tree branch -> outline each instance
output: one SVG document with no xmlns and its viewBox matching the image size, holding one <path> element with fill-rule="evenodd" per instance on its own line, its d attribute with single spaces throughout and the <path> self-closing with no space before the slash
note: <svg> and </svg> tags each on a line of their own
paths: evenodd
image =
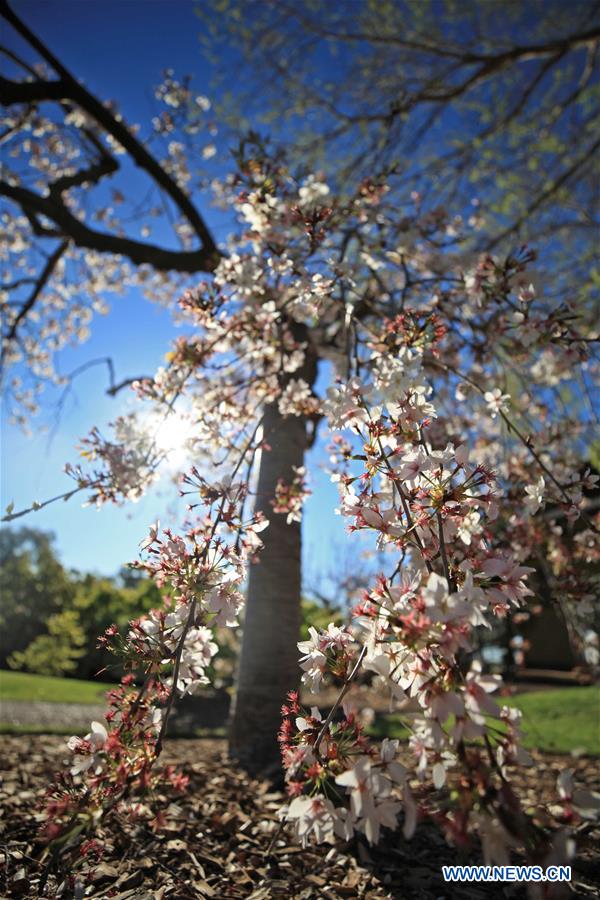
<svg viewBox="0 0 600 900">
<path fill-rule="evenodd" d="M 571 51 L 596 45 L 600 40 L 600 27 L 594 27 L 573 33 L 565 37 L 536 44 L 515 45 L 507 50 L 495 54 L 474 52 L 458 45 L 450 47 L 426 41 L 407 39 L 400 35 L 382 35 L 367 33 L 338 32 L 323 27 L 291 6 L 284 5 L 284 9 L 299 21 L 301 25 L 318 37 L 326 40 L 390 44 L 414 54 L 429 57 L 432 67 L 435 60 L 449 59 L 454 63 L 449 71 L 435 72 L 429 83 L 422 85 L 420 90 L 404 94 L 391 103 L 388 110 L 349 114 L 344 113 L 328 100 L 321 98 L 321 104 L 338 118 L 351 124 L 358 124 L 362 122 L 382 122 L 390 125 L 397 116 L 404 114 L 420 103 L 446 103 L 461 96 L 483 81 L 513 64 L 550 56 L 559 58 Z M 462 72 L 465 76 L 456 84 L 447 84 L 448 75 Z M 474 65 L 477 70 L 467 73 Z"/>
<path fill-rule="evenodd" d="M 341 32 L 322 27 L 298 8 L 287 4 L 281 4 L 287 13 L 292 15 L 310 32 L 321 38 L 339 41 L 390 45 L 436 57 L 454 59 L 466 64 L 487 62 L 498 57 L 492 57 L 488 54 L 467 51 L 457 44 L 452 47 L 433 41 L 409 39 L 397 34 L 380 34 L 368 32 Z M 501 55 L 524 59 L 555 53 L 559 51 L 573 49 L 600 40 L 600 28 L 596 27 L 584 31 L 574 33 L 566 38 L 539 44 L 517 46 Z"/>
<path fill-rule="evenodd" d="M 20 324 L 33 307 L 43 289 L 49 280 L 58 262 L 68 247 L 68 241 L 63 241 L 59 245 L 49 257 L 38 279 L 36 280 L 34 288 L 28 299 L 24 302 L 19 312 L 12 323 L 5 338 L 4 336 L 2 349 L 0 353 L 0 369 L 3 365 L 7 345 L 15 339 Z"/>
<path fill-rule="evenodd" d="M 120 239 L 83 229 L 74 217 L 60 213 L 65 228 L 75 225 L 76 231 L 72 238 L 78 246 L 83 246 L 102 251 L 125 254 L 135 263 L 148 263 L 163 269 L 175 268 L 180 271 L 211 271 L 216 267 L 220 254 L 210 232 L 198 211 L 188 196 L 128 128 L 121 119 L 116 116 L 80 83 L 15 13 L 5 0 L 0 0 L 0 13 L 58 74 L 61 79 L 57 82 L 45 82 L 45 88 L 63 95 L 60 99 L 74 101 L 124 148 L 138 167 L 144 170 L 171 199 L 188 221 L 202 244 L 202 250 L 186 253 L 177 253 L 150 246 L 145 248 L 139 242 Z M 34 88 L 24 88 L 27 92 L 41 91 L 39 83 L 33 82 Z"/>
<path fill-rule="evenodd" d="M 502 232 L 488 244 L 488 249 L 491 250 L 512 234 L 518 231 L 527 220 L 531 214 L 537 210 L 542 204 L 552 196 L 587 162 L 594 157 L 596 153 L 600 148 L 600 139 L 597 139 L 592 146 L 555 180 L 551 186 L 537 196 L 518 219 L 518 220 Z"/>
<path fill-rule="evenodd" d="M 101 180 L 104 176 L 112 174 L 118 170 L 119 166 L 112 156 L 103 150 L 102 155 L 98 161 L 87 168 L 82 169 L 71 175 L 63 175 L 50 184 L 48 190 L 49 194 L 56 202 L 60 202 L 61 194 L 73 187 L 81 186 L 87 183 L 96 183 Z"/>
<path fill-rule="evenodd" d="M 203 248 L 193 251 L 181 251 L 167 250 L 158 246 L 94 230 L 74 216 L 65 205 L 53 196 L 43 197 L 24 187 L 13 185 L 0 180 L 0 194 L 19 204 L 26 213 L 35 218 L 41 215 L 52 221 L 59 228 L 62 235 L 70 237 L 75 245 L 86 249 L 126 256 L 134 265 L 147 264 L 159 270 L 192 273 L 202 271 L 213 271 L 219 258 L 211 248 Z M 36 232 L 44 236 L 56 236 L 54 232 L 37 223 Z"/>
<path fill-rule="evenodd" d="M 30 104 L 45 101 L 59 101 L 65 98 L 66 90 L 63 82 L 59 80 L 51 81 L 39 80 L 19 82 L 11 80 L 0 76 L 0 103 L 4 106 L 23 103 Z"/>
</svg>

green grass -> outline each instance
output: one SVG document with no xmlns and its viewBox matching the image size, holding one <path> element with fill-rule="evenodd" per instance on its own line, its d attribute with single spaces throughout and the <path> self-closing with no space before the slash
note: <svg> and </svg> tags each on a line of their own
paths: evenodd
<svg viewBox="0 0 600 900">
<path fill-rule="evenodd" d="M 587 754 L 600 755 L 600 687 L 568 687 L 553 690 L 531 692 L 508 698 L 501 698 L 500 702 L 520 708 L 523 713 L 524 743 L 526 747 L 555 752 L 580 751 Z M 114 686 L 108 683 L 42 676 L 10 671 L 0 671 L 0 700 L 35 701 L 92 704 L 103 703 L 105 692 Z M 370 730 L 372 736 L 408 739 L 408 733 L 399 715 L 379 716 Z M 0 723 L 0 733 L 39 733 L 41 729 L 30 726 L 9 727 Z M 72 729 L 45 729 L 46 733 L 71 733 Z M 218 728 L 213 736 L 220 738 L 221 734 Z"/>
<path fill-rule="evenodd" d="M 38 726 L 29 724 L 16 724 L 0 723 L 0 735 L 42 735 L 71 736 L 75 734 L 84 734 L 85 729 L 79 729 L 73 726 L 51 725 Z"/>
<path fill-rule="evenodd" d="M 523 731 L 527 733 L 525 739 L 525 746 L 559 752 L 570 752 L 576 750 L 581 750 L 589 754 L 600 755 L 600 686 L 590 687 L 569 687 L 561 689 L 528 693 L 507 699 L 505 704 L 518 707 L 523 712 L 522 725 Z"/>
<path fill-rule="evenodd" d="M 592 755 L 600 755 L 600 687 L 568 687 L 559 689 L 526 693 L 509 698 L 500 698 L 499 703 L 518 707 L 523 712 L 522 725 L 525 747 L 551 752 L 568 753 L 576 751 Z M 407 739 L 409 733 L 398 714 L 379 717 L 369 731 L 374 736 Z"/>
<path fill-rule="evenodd" d="M 103 703 L 105 692 L 115 686 L 108 683 L 46 676 L 4 670 L 0 672 L 0 701 L 18 701 L 95 704 Z"/>
<path fill-rule="evenodd" d="M 0 735 L 42 735 L 71 736 L 75 734 L 83 735 L 89 728 L 78 728 L 72 725 L 48 725 L 40 726 L 29 724 L 9 724 L 0 722 Z M 187 732 L 176 734 L 177 739 L 208 739 L 212 740 L 225 739 L 227 735 L 227 730 L 224 726 L 217 728 L 200 728 Z"/>
</svg>

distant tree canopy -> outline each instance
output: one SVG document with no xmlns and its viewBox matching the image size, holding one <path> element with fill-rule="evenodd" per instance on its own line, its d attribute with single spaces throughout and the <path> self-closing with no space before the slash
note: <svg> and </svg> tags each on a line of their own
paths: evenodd
<svg viewBox="0 0 600 900">
<path fill-rule="evenodd" d="M 85 654 L 86 635 L 75 610 L 65 610 L 50 616 L 45 625 L 47 632 L 36 636 L 24 651 L 14 651 L 8 658 L 8 665 L 14 669 L 24 669 L 30 672 L 54 676 L 73 674 L 79 669 L 78 663 Z"/>
<path fill-rule="evenodd" d="M 113 656 L 97 646 L 98 638 L 113 622 L 123 630 L 129 621 L 164 605 L 161 593 L 155 583 L 138 570 L 123 567 L 115 579 L 65 569 L 57 557 L 53 533 L 27 528 L 16 529 L 2 528 L 0 532 L 0 593 L 2 600 L 0 611 L 0 666 L 48 675 L 91 678 L 101 671 L 103 680 L 117 680 L 122 673 Z M 308 626 L 324 627 L 332 620 L 342 622 L 341 611 L 311 599 L 303 599 L 301 637 L 308 638 Z M 216 676 L 223 682 L 231 682 L 239 648 L 237 638 L 225 628 L 217 637 L 220 649 Z"/>
<path fill-rule="evenodd" d="M 96 647 L 98 638 L 113 622 L 123 628 L 130 619 L 137 617 L 162 604 L 161 592 L 151 580 L 125 570 L 126 576 L 114 579 L 66 570 L 57 557 L 53 544 L 54 535 L 27 527 L 19 530 L 0 529 L 0 592 L 2 599 L 0 614 L 1 643 L 0 665 L 46 674 L 59 675 L 66 674 L 87 679 L 106 667 L 105 679 L 118 678 L 121 673 L 114 665 L 114 658 Z"/>
<path fill-rule="evenodd" d="M 53 535 L 30 528 L 15 530 L 2 528 L 0 532 L 0 593 L 2 600 L 0 607 L 0 628 L 1 638 L 0 663 L 5 667 L 8 658 L 14 651 L 23 651 L 39 635 L 45 632 L 45 624 L 51 616 L 72 605 L 75 594 L 75 585 L 67 572 L 56 557 L 52 544 Z"/>
<path fill-rule="evenodd" d="M 584 0 L 530 0 L 526 2 L 477 2 L 473 0 L 345 0 L 328 4 L 315 0 L 294 4 L 272 0 L 210 0 L 197 5 L 204 28 L 203 46 L 218 74 L 214 90 L 220 122 L 227 118 L 235 129 L 261 121 L 274 137 L 289 144 L 306 168 L 324 167 L 329 182 L 336 178 L 341 187 L 387 166 L 399 175 L 400 198 L 416 189 L 428 206 L 462 210 L 476 197 L 484 219 L 480 247 L 489 250 L 521 240 L 543 242 L 546 256 L 561 255 L 560 271 L 553 265 L 554 292 L 560 284 L 559 274 L 586 291 L 598 286 L 598 269 L 594 262 L 598 206 L 596 155 L 600 147 L 598 57 L 600 14 L 598 4 Z"/>
</svg>

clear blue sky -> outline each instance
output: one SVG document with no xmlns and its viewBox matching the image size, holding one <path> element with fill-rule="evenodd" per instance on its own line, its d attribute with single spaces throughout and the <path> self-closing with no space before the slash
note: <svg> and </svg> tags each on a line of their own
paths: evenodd
<svg viewBox="0 0 600 900">
<path fill-rule="evenodd" d="M 210 69 L 201 56 L 199 37 L 200 24 L 188 0 L 54 0 L 15 0 L 14 8 L 64 64 L 102 99 L 115 99 L 128 122 L 147 121 L 153 110 L 152 87 L 160 81 L 163 69 L 174 68 L 177 75 L 193 74 L 195 91 L 210 94 Z M 101 368 L 92 368 L 78 378 L 50 438 L 41 426 L 53 424 L 53 409 L 60 392 L 47 391 L 44 397 L 45 411 L 32 424 L 33 436 L 29 439 L 2 419 L 1 487 L 2 508 L 14 500 L 16 510 L 65 491 L 72 485 L 62 471 L 65 461 L 77 461 L 76 443 L 95 424 L 101 427 L 132 404 L 123 391 L 116 399 L 105 396 L 106 372 Z M 166 479 L 139 503 L 123 507 L 83 508 L 76 497 L 66 503 L 61 502 L 14 522 L 14 528 L 23 525 L 55 531 L 60 556 L 67 566 L 110 574 L 137 555 L 137 544 L 146 533 L 147 525 L 159 516 L 164 522 L 176 523 L 178 508 L 172 504 L 173 491 Z M 63 351 L 60 370 L 67 372 L 88 361 L 102 356 L 112 356 L 118 378 L 149 373 L 161 364 L 170 340 L 177 332 L 167 311 L 146 301 L 134 290 L 123 297 L 112 297 L 110 315 L 93 319 L 91 338 L 82 346 Z M 314 571 L 320 563 L 331 566 L 331 551 L 343 536 L 343 522 L 332 513 L 337 501 L 337 491 L 313 464 L 313 494 L 307 505 L 304 530 L 307 571 Z M 224 223 L 209 209 L 204 212 L 218 236 L 223 234 Z M 11 41 L 4 28 L 3 42 Z M 319 448 L 311 456 L 322 458 Z"/>
</svg>

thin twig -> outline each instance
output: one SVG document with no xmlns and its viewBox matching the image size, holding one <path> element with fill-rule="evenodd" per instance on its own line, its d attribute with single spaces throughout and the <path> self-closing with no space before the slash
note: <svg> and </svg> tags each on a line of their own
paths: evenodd
<svg viewBox="0 0 600 900">
<path fill-rule="evenodd" d="M 361 665 L 367 650 L 367 644 L 364 644 L 357 660 L 352 670 L 345 680 L 344 684 L 335 702 L 323 723 L 319 732 L 313 748 L 315 755 L 319 756 L 319 747 L 324 737 L 326 732 L 336 713 L 350 687 L 351 684 Z"/>
</svg>

